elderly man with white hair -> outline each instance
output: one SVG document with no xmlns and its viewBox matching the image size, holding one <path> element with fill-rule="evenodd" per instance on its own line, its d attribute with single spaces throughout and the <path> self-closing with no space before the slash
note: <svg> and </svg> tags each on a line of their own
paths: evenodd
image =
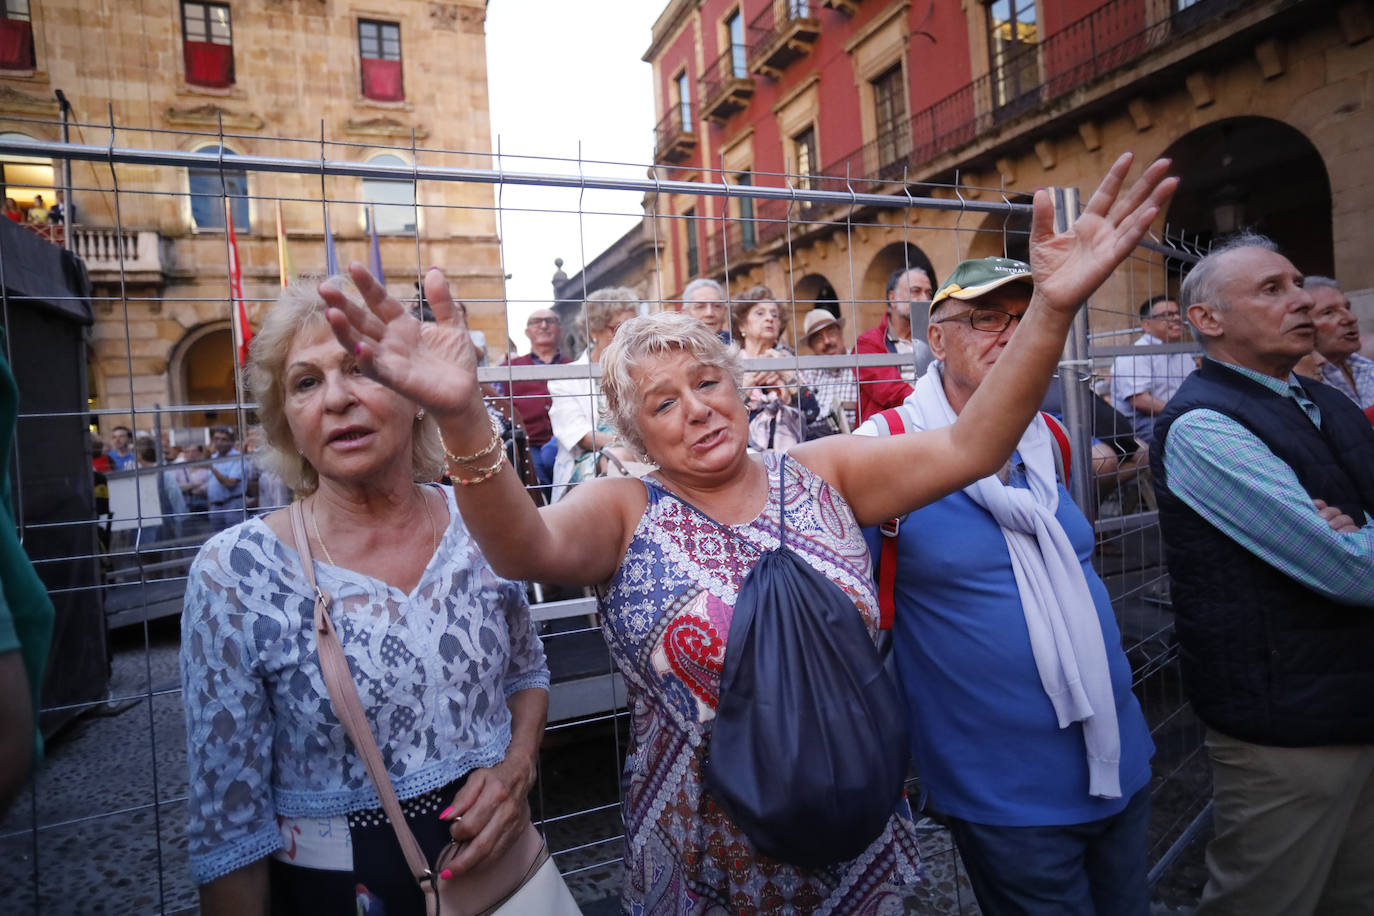
<svg viewBox="0 0 1374 916">
<path fill-rule="evenodd" d="M 1187 378 L 1156 421 L 1151 463 L 1168 563 L 1185 691 L 1206 728 L 1212 766 L 1215 832 L 1206 853 L 1209 876 L 1197 914 L 1370 913 L 1374 893 L 1374 529 L 1374 430 L 1349 398 L 1326 384 L 1292 374 L 1315 344 L 1314 299 L 1298 269 L 1265 237 L 1247 233 L 1219 246 L 1194 267 L 1183 283 L 1179 301 L 1206 353 L 1201 368 Z"/>
<path fill-rule="evenodd" d="M 688 283 L 683 292 L 681 310 L 704 323 L 713 330 L 726 342 L 730 342 L 730 313 L 726 302 L 727 298 L 724 288 L 715 280 L 708 278 L 698 278 Z"/>
</svg>

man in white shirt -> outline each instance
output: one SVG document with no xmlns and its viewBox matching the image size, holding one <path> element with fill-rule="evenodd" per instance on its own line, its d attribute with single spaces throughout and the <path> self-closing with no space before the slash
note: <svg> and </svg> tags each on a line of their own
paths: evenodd
<svg viewBox="0 0 1374 916">
<path fill-rule="evenodd" d="M 1111 372 L 1111 398 L 1113 405 L 1125 416 L 1131 419 L 1136 436 L 1148 443 L 1152 441 L 1154 419 L 1181 386 L 1185 378 L 1197 368 L 1193 355 L 1174 352 L 1132 356 L 1119 356 L 1114 360 Z M 1138 347 L 1179 343 L 1184 339 L 1181 313 L 1177 302 L 1166 295 L 1158 295 L 1146 300 L 1139 309 L 1141 326 L 1145 333 L 1133 343 Z"/>
</svg>

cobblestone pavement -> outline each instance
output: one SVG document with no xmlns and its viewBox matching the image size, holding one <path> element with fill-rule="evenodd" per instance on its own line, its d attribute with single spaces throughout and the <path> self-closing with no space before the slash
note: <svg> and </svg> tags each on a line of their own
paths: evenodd
<svg viewBox="0 0 1374 916">
<path fill-rule="evenodd" d="M 197 912 L 196 893 L 189 876 L 184 837 L 186 780 L 184 731 L 177 671 L 177 634 L 175 618 L 150 624 L 115 633 L 110 702 L 80 717 L 50 743 L 46 765 L 0 826 L 0 909 L 6 914 L 132 914 Z M 574 894 L 589 916 L 618 914 L 620 826 L 616 792 L 619 740 L 610 725 L 553 729 L 547 739 L 533 803 L 536 816 L 545 818 L 550 844 Z M 974 915 L 979 912 L 946 833 L 930 822 L 923 822 L 926 884 L 910 891 L 908 913 Z"/>
</svg>

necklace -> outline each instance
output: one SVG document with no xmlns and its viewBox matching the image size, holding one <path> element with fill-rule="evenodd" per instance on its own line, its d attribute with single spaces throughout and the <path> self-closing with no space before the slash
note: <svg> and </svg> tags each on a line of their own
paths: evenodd
<svg viewBox="0 0 1374 916">
<path fill-rule="evenodd" d="M 323 539 L 319 525 L 316 510 L 316 504 L 312 502 L 310 517 L 314 533 L 327 562 L 332 566 L 338 566 L 333 560 L 328 548 Z M 421 488 L 419 494 L 423 503 L 431 534 L 431 555 L 438 549 L 438 534 L 429 500 Z"/>
</svg>

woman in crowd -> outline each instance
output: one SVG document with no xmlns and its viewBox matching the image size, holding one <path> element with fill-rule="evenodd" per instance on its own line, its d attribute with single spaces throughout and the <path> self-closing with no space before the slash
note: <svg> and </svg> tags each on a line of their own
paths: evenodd
<svg viewBox="0 0 1374 916">
<path fill-rule="evenodd" d="M 571 485 L 590 479 L 605 471 L 607 460 L 602 453 L 608 450 L 617 460 L 630 460 L 630 453 L 619 446 L 609 426 L 601 420 L 603 401 L 600 382 L 590 375 L 590 365 L 598 363 L 620 326 L 636 314 L 639 301 L 634 291 L 623 287 L 612 287 L 592 292 L 584 303 L 581 317 L 575 321 L 586 333 L 590 344 L 581 356 L 568 365 L 582 368 L 588 373 L 585 377 L 551 380 L 548 385 L 551 402 L 549 416 L 552 434 L 559 445 L 552 476 L 552 499 L 557 502 L 567 493 Z"/>
<path fill-rule="evenodd" d="M 15 222 L 22 222 L 26 219 L 24 212 L 16 200 L 12 197 L 6 197 L 4 205 L 4 216 Z"/>
<path fill-rule="evenodd" d="M 528 821 L 527 799 L 547 707 L 548 668 L 520 586 L 495 576 L 462 522 L 450 490 L 429 484 L 445 466 L 435 420 L 413 401 L 367 378 L 330 333 L 312 283 L 301 282 L 285 289 L 252 342 L 248 374 L 265 433 L 264 465 L 281 476 L 302 502 L 317 576 L 397 795 L 430 862 L 450 837 L 472 841 L 452 867 L 460 872 L 501 855 Z M 207 542 L 191 567 L 185 601 L 181 654 L 190 775 L 188 845 L 204 913 L 264 913 L 269 901 L 276 912 L 352 913 L 361 899 L 379 898 L 389 914 L 423 914 L 424 903 L 358 754 L 346 738 L 323 682 L 313 629 L 314 594 L 305 577 L 287 509 L 225 529 Z"/>
<path fill-rule="evenodd" d="M 1118 195 L 1131 158 L 1119 159 L 1070 231 L 1055 235 L 1048 194 L 1036 193 L 1031 238 L 1035 296 L 1016 334 L 956 423 L 943 429 L 881 439 L 835 436 L 798 445 L 788 456 L 749 455 L 737 362 L 704 325 L 676 313 L 630 320 L 602 357 L 603 387 L 617 436 L 659 467 L 653 478 L 595 480 L 541 511 L 527 499 L 515 475 L 497 467 L 464 477 L 456 499 L 494 568 L 509 576 L 599 586 L 606 638 L 630 689 L 633 739 L 623 776 L 626 911 L 650 916 L 741 911 L 850 914 L 901 912 L 896 885 L 915 877 L 916 841 L 899 805 L 885 829 L 858 858 L 811 871 L 759 855 L 701 784 L 734 600 L 754 558 L 735 546 L 742 538 L 761 551 L 775 547 L 784 506 L 789 546 L 844 590 L 872 629 L 877 605 L 859 525 L 872 525 L 933 501 L 1001 468 L 1042 398 L 1078 304 L 1130 253 L 1176 185 L 1163 161 L 1150 167 L 1125 195 Z M 474 355 L 441 273 L 431 270 L 424 285 L 439 324 L 422 329 L 358 264 L 352 266 L 367 309 L 327 285 L 320 288 L 336 337 L 367 374 L 437 415 L 448 449 L 467 453 L 488 446 Z"/>
<path fill-rule="evenodd" d="M 802 390 L 797 387 L 796 373 L 785 369 L 744 373 L 743 382 L 750 421 L 749 446 L 758 451 L 783 451 L 803 438 Z M 795 355 L 795 350 L 779 341 L 788 325 L 788 311 L 777 300 L 768 286 L 758 285 L 745 292 L 732 307 L 736 339 L 741 342 L 741 355 L 746 358 L 772 358 Z"/>
</svg>

